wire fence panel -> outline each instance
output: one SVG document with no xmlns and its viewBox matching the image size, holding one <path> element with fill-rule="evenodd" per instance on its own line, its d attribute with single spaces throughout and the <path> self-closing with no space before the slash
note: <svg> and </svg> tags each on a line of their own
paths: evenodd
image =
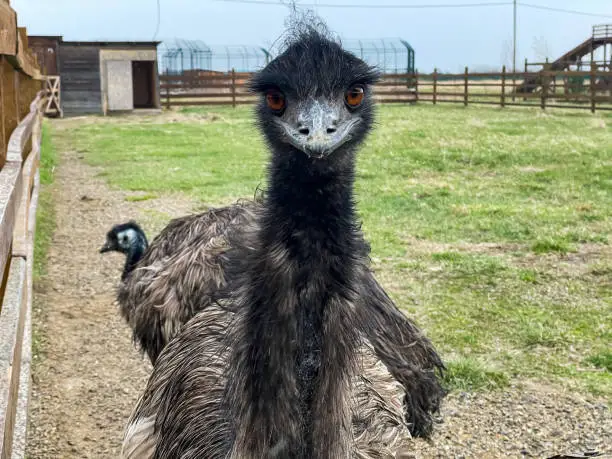
<svg viewBox="0 0 612 459">
<path fill-rule="evenodd" d="M 265 66 L 271 58 L 267 50 L 261 47 L 236 45 L 228 46 L 210 46 L 199 40 L 172 39 L 163 41 L 159 48 L 159 66 L 162 73 L 168 75 L 178 75 L 194 73 L 205 74 L 224 73 L 234 69 L 239 72 L 254 72 Z"/>
<path fill-rule="evenodd" d="M 386 39 L 372 40 L 350 39 L 342 42 L 344 48 L 353 53 L 371 65 L 376 66 L 383 74 L 390 74 L 413 73 L 415 70 L 415 54 L 414 50 L 405 40 L 399 39 Z"/>
<path fill-rule="evenodd" d="M 169 39 L 162 42 L 158 49 L 159 65 L 162 74 L 168 75 L 228 73 L 233 69 L 238 72 L 254 72 L 262 68 L 274 58 L 277 53 L 272 47 L 245 45 L 217 46 L 211 46 L 200 40 Z M 342 42 L 345 48 L 386 74 L 415 73 L 415 50 L 404 40 L 396 39 L 363 40 L 353 39 Z"/>
</svg>

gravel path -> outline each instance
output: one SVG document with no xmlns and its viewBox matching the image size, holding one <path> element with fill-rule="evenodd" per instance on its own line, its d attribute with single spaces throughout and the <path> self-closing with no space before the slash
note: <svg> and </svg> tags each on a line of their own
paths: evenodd
<svg viewBox="0 0 612 459">
<path fill-rule="evenodd" d="M 35 288 L 35 327 L 41 337 L 40 349 L 43 357 L 35 364 L 33 375 L 34 384 L 30 409 L 29 458 L 118 458 L 124 425 L 148 377 L 150 366 L 131 343 L 131 336 L 114 303 L 114 292 L 121 273 L 123 259 L 119 254 L 101 255 L 97 252 L 104 241 L 106 231 L 114 224 L 136 217 L 153 234 L 160 229 L 159 210 L 169 217 L 187 214 L 191 208 L 190 201 L 167 198 L 135 203 L 125 201 L 127 193 L 109 190 L 103 181 L 96 177 L 97 170 L 83 164 L 76 153 L 62 153 L 56 174 L 55 197 L 57 216 L 57 228 L 49 254 L 48 274 L 42 283 Z"/>
<path fill-rule="evenodd" d="M 119 255 L 101 256 L 97 251 L 103 242 L 105 233 L 112 224 L 134 218 L 142 222 L 149 234 L 155 234 L 164 223 L 159 217 L 160 209 L 169 217 L 187 214 L 195 205 L 183 197 L 168 197 L 142 202 L 126 202 L 126 192 L 111 190 L 96 176 L 97 170 L 83 164 L 77 153 L 62 152 L 56 175 L 57 230 L 50 250 L 48 275 L 35 289 L 35 326 L 41 339 L 39 346 L 42 356 L 34 366 L 28 458 L 118 458 L 123 428 L 133 406 L 146 381 L 150 368 L 131 344 L 129 331 L 114 306 L 114 288 L 119 278 L 122 260 Z M 448 397 L 442 412 L 443 421 L 431 442 L 415 441 L 413 450 L 405 458 L 550 457 L 561 453 L 585 452 L 591 449 L 612 454 L 612 416 L 604 401 L 591 397 L 568 393 L 557 388 L 531 384 L 522 384 L 503 392 L 479 394 L 455 393 Z"/>
</svg>

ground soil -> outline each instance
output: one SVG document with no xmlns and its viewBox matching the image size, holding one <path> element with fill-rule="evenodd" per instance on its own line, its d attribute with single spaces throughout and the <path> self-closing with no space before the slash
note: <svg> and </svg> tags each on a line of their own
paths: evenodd
<svg viewBox="0 0 612 459">
<path fill-rule="evenodd" d="M 99 171 L 84 164 L 77 153 L 62 151 L 56 172 L 55 199 L 57 210 L 57 228 L 49 254 L 48 274 L 35 286 L 35 331 L 38 342 L 33 377 L 34 384 L 30 409 L 28 458 L 118 458 L 124 425 L 146 381 L 151 368 L 131 343 L 130 332 L 118 314 L 114 301 L 114 289 L 119 279 L 122 260 L 119 255 L 98 255 L 106 231 L 114 224 L 135 217 L 152 235 L 160 229 L 159 210 L 171 217 L 185 214 L 195 208 L 195 203 L 182 196 L 168 196 L 141 202 L 129 202 L 125 199 L 130 193 L 109 189 L 97 175 Z M 501 392 L 477 393 L 453 393 L 447 399 L 441 414 L 441 421 L 431 442 L 416 440 L 407 458 L 460 457 L 550 457 L 560 453 L 596 451 L 612 453 L 612 417 L 605 401 L 592 396 L 567 392 L 558 387 L 524 382 Z"/>
</svg>

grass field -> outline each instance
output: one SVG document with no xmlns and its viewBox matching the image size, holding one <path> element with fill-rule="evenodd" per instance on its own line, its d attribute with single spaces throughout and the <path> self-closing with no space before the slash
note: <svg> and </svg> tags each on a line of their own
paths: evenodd
<svg viewBox="0 0 612 459">
<path fill-rule="evenodd" d="M 408 107 L 387 106 L 380 109 L 376 130 L 360 154 L 357 186 L 359 207 L 377 275 L 401 307 L 425 329 L 449 363 L 448 384 L 459 389 L 494 388 L 525 379 L 546 380 L 612 398 L 612 249 L 609 244 L 612 225 L 612 116 L 575 112 L 549 112 L 526 109 L 468 108 L 421 105 Z M 90 165 L 101 166 L 110 185 L 140 192 L 129 199 L 148 200 L 169 192 L 183 192 L 202 201 L 203 206 L 225 204 L 241 197 L 251 197 L 257 185 L 265 186 L 265 148 L 252 122 L 251 108 L 188 109 L 156 118 L 101 119 L 54 133 L 62 148 L 76 148 Z"/>
</svg>

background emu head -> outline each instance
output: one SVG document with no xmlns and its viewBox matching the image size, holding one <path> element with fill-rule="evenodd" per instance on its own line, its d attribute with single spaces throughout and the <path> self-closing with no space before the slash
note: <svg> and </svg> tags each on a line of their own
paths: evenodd
<svg viewBox="0 0 612 459">
<path fill-rule="evenodd" d="M 110 251 L 114 251 L 126 254 L 132 250 L 141 246 L 146 249 L 147 242 L 143 231 L 136 222 L 131 221 L 126 223 L 113 226 L 108 232 L 106 236 L 106 240 L 99 253 L 105 253 Z"/>
<path fill-rule="evenodd" d="M 292 153 L 316 161 L 330 160 L 343 156 L 342 152 L 352 152 L 363 139 L 371 127 L 373 120 L 373 101 L 371 95 L 371 86 L 378 78 L 378 73 L 356 56 L 342 49 L 341 45 L 311 27 L 296 34 L 283 53 L 252 78 L 251 89 L 260 95 L 257 113 L 259 124 L 269 144 L 275 153 L 285 155 Z"/>
</svg>

